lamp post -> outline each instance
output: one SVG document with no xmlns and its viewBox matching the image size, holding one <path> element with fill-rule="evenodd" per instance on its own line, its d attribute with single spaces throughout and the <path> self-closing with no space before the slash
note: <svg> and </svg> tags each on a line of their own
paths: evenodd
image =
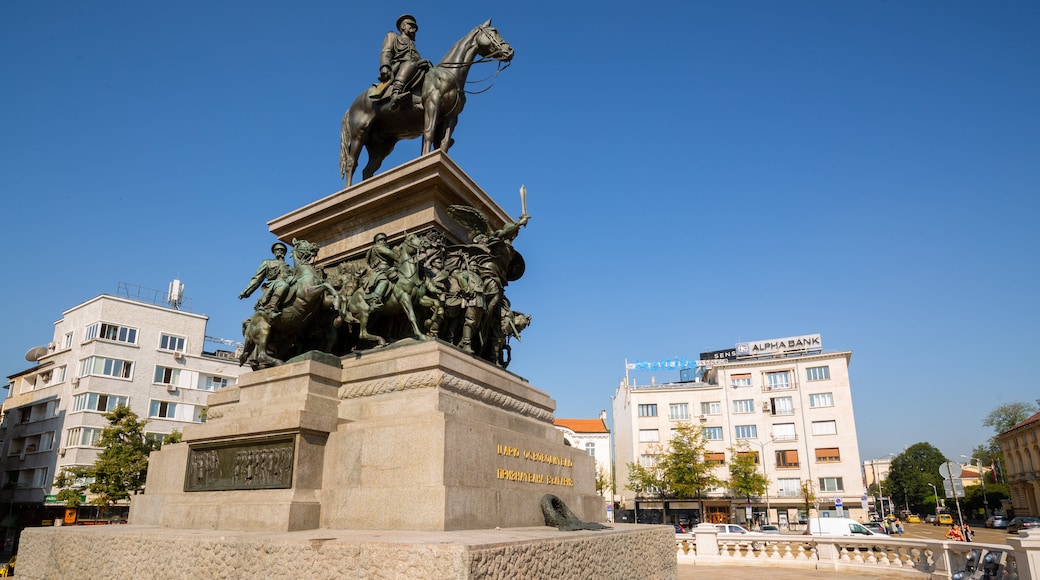
<svg viewBox="0 0 1040 580">
<path fill-rule="evenodd" d="M 878 495 L 881 506 L 881 517 L 883 521 L 886 516 L 884 505 L 884 496 L 881 481 L 878 474 L 877 465 L 875 464 L 882 459 L 871 459 L 869 461 L 872 467 L 875 477 L 875 482 L 878 487 Z"/>
<path fill-rule="evenodd" d="M 766 480 L 765 496 L 767 512 L 766 512 L 765 523 L 770 523 L 770 515 L 771 509 L 769 495 L 769 480 L 765 464 L 764 445 L 768 442 L 772 440 L 760 442 L 756 441 L 750 441 L 760 447 L 760 456 L 759 454 L 763 475 Z"/>
<path fill-rule="evenodd" d="M 934 484 L 928 483 L 929 486 L 932 487 L 933 491 L 935 495 L 935 499 L 936 507 L 935 506 L 936 517 L 938 517 L 939 509 L 939 499 L 936 486 Z"/>
<path fill-rule="evenodd" d="M 963 455 L 960 456 L 963 458 L 969 458 L 969 463 L 973 462 L 977 462 L 982 485 L 984 508 L 984 518 L 988 518 L 989 515 L 988 500 L 986 492 L 985 473 L 980 460 L 976 458 Z"/>
</svg>

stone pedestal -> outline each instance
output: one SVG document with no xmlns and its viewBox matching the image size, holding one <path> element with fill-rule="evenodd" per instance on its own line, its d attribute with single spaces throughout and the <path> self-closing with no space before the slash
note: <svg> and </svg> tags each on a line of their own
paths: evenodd
<svg viewBox="0 0 1040 580">
<path fill-rule="evenodd" d="M 594 488 L 594 461 L 587 453 L 564 445 L 562 434 L 552 426 L 553 399 L 514 375 L 438 341 L 404 341 L 396 345 L 338 359 L 317 353 L 300 361 L 244 375 L 238 384 L 212 394 L 207 423 L 186 427 L 183 442 L 152 454 L 145 494 L 133 498 L 130 523 L 180 528 L 258 531 L 289 531 L 319 528 L 446 531 L 543 525 L 540 501 L 546 493 L 560 497 L 580 519 L 602 522 L 605 504 Z M 291 461 L 280 468 L 271 446 L 292 447 Z M 270 489 L 273 480 L 291 471 L 285 487 Z M 219 460 L 206 460 L 215 450 L 223 450 Z"/>
</svg>

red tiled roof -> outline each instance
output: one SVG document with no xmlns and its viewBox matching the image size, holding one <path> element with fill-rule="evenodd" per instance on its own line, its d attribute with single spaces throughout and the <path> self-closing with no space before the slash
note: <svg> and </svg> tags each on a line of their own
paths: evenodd
<svg viewBox="0 0 1040 580">
<path fill-rule="evenodd" d="M 553 421 L 555 425 L 567 428 L 577 433 L 609 433 L 604 422 L 600 418 L 592 419 L 579 419 L 557 418 Z"/>
<path fill-rule="evenodd" d="M 1036 421 L 1040 420 L 1040 412 L 1039 412 L 1026 419 L 1016 424 L 1009 429 L 1009 431 L 1025 425 Z"/>
</svg>

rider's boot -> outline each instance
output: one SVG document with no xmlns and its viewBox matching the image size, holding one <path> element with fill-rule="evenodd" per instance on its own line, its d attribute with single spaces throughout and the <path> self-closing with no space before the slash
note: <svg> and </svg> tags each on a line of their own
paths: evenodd
<svg viewBox="0 0 1040 580">
<path fill-rule="evenodd" d="M 405 98 L 410 98 L 410 94 L 404 90 L 404 82 L 401 80 L 394 80 L 392 90 L 390 105 L 390 109 L 397 109 L 401 100 Z"/>
</svg>

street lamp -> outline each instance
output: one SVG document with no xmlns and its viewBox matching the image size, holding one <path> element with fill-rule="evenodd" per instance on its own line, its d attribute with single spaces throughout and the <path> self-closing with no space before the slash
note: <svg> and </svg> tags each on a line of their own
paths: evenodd
<svg viewBox="0 0 1040 580">
<path fill-rule="evenodd" d="M 963 458 L 969 458 L 969 463 L 973 462 L 977 462 L 981 479 L 983 496 L 984 506 L 984 517 L 989 517 L 988 499 L 986 494 L 985 473 L 980 460 L 976 458 L 963 455 L 960 456 Z"/>
<path fill-rule="evenodd" d="M 936 487 L 934 484 L 928 483 L 929 486 L 932 487 L 935 497 L 936 508 L 935 509 L 937 518 L 939 511 L 939 499 Z"/>
<path fill-rule="evenodd" d="M 763 475 L 766 480 L 765 496 L 767 512 L 766 512 L 765 523 L 770 523 L 770 515 L 771 509 L 769 495 L 769 480 L 765 464 L 764 445 L 772 440 L 760 442 L 756 441 L 750 441 L 760 447 L 760 454 L 759 456 L 762 469 Z"/>
<path fill-rule="evenodd" d="M 884 506 L 884 496 L 881 481 L 878 475 L 877 462 L 883 459 L 872 459 L 868 461 L 871 465 L 875 476 L 875 481 L 878 487 L 878 495 L 881 506 L 881 517 L 883 521 L 886 516 Z M 894 455 L 890 453 L 889 456 Z"/>
</svg>

